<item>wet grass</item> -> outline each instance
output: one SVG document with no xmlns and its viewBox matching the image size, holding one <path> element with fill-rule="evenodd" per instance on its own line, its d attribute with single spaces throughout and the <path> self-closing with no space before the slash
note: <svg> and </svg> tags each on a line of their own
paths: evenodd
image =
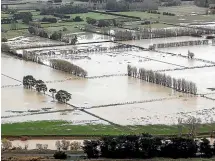
<svg viewBox="0 0 215 161">
<path fill-rule="evenodd" d="M 90 124 L 86 125 L 74 125 L 71 123 L 64 121 L 34 121 L 36 122 L 32 122 L 12 123 L 2 124 L 2 135 L 10 135 L 14 136 L 29 135 L 35 135 L 33 136 L 40 135 L 86 135 L 116 135 L 131 134 L 135 134 L 148 133 L 156 135 L 176 135 L 178 131 L 176 125 L 170 125 L 172 126 L 164 125 L 160 125 L 130 126 L 126 126 L 104 125 L 101 124 L 95 125 Z M 199 128 L 198 132 L 201 133 L 205 133 L 210 132 L 215 129 L 215 123 L 213 124 L 202 124 Z M 187 133 L 188 132 L 188 128 L 187 126 L 183 126 L 183 133 Z"/>
</svg>

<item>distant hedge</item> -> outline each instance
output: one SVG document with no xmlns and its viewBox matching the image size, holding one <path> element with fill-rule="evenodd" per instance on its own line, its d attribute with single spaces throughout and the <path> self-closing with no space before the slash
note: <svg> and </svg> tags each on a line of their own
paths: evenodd
<svg viewBox="0 0 215 161">
<path fill-rule="evenodd" d="M 168 138 L 154 137 L 148 134 L 143 134 L 139 136 L 135 135 L 120 136 L 114 137 L 108 136 L 110 137 L 104 137 L 99 140 L 85 140 L 83 148 L 84 152 L 87 154 L 88 158 L 114 158 L 119 159 L 130 158 L 152 158 L 156 157 L 173 158 L 188 158 L 197 157 L 197 153 L 199 153 L 201 157 L 212 157 L 215 153 L 215 148 L 209 144 L 209 140 L 203 139 L 200 141 L 196 141 L 191 138 L 184 138 L 180 137 Z M 215 146 L 215 141 L 214 144 Z"/>
</svg>

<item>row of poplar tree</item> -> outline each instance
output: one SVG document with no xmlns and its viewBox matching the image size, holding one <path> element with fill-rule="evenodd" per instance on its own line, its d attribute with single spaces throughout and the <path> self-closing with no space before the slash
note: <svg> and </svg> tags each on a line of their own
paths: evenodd
<svg viewBox="0 0 215 161">
<path fill-rule="evenodd" d="M 180 79 L 173 78 L 170 76 L 163 73 L 159 73 L 151 70 L 147 70 L 143 68 L 140 68 L 138 71 L 136 67 L 131 67 L 133 66 L 129 65 L 127 67 L 128 76 L 129 76 L 142 79 L 142 80 L 153 83 L 168 87 L 175 89 L 175 90 L 183 92 L 192 94 L 196 94 L 197 93 L 197 89 L 196 84 L 190 81 L 183 79 L 178 78 Z"/>
</svg>

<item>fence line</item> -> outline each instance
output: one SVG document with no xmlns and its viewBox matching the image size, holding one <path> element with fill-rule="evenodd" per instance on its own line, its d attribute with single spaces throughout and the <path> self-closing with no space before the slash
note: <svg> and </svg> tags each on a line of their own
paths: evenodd
<svg viewBox="0 0 215 161">
<path fill-rule="evenodd" d="M 182 70 L 191 69 L 202 68 L 211 67 L 215 67 L 215 65 L 206 65 L 202 66 L 198 66 L 190 67 L 181 68 L 169 69 L 157 70 L 153 70 L 154 72 L 158 72 L 171 71 Z"/>
<path fill-rule="evenodd" d="M 119 106 L 131 104 L 138 104 L 152 102 L 167 100 L 178 99 L 180 99 L 179 95 L 178 97 L 173 97 L 169 98 L 167 97 L 155 99 L 146 100 L 136 101 L 132 101 L 117 103 L 108 104 L 104 105 L 100 105 L 88 107 L 79 107 L 85 109 L 99 108 L 104 107 L 115 106 Z"/>
<path fill-rule="evenodd" d="M 178 54 L 167 52 L 156 50 L 152 50 L 159 53 L 161 53 L 166 54 L 174 56 L 179 56 L 184 58 L 188 58 L 189 57 L 184 55 Z M 214 64 L 215 66 L 215 62 L 211 61 L 198 58 L 194 58 L 196 57 L 192 58 L 193 60 L 200 61 L 207 63 Z"/>
<path fill-rule="evenodd" d="M 4 85 L 0 87 L 2 88 L 15 87 L 22 86 L 22 84 L 21 84 L 18 84 L 14 85 Z"/>
</svg>

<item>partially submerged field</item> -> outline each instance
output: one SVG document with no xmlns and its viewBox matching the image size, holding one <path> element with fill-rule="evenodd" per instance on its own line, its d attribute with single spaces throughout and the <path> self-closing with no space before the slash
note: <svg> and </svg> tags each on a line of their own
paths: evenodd
<svg viewBox="0 0 215 161">
<path fill-rule="evenodd" d="M 207 88 L 214 88 L 213 78 L 215 67 L 205 67 L 213 65 L 208 62 L 195 59 L 191 60 L 186 58 L 188 49 L 195 53 L 195 57 L 204 60 L 215 61 L 213 55 L 214 46 L 208 45 L 162 49 L 158 49 L 161 51 L 170 52 L 179 55 L 173 55 L 165 53 L 160 53 L 156 51 L 144 51 L 134 47 L 130 49 L 102 51 L 93 51 L 103 47 L 109 48 L 120 45 L 118 43 L 108 42 L 101 42 L 113 40 L 113 37 L 83 32 L 75 33 L 78 38 L 78 43 L 87 43 L 76 45 L 65 45 L 64 43 L 36 37 L 20 37 L 13 41 L 8 42 L 19 54 L 23 55 L 23 50 L 18 48 L 33 48 L 25 50 L 38 54 L 45 66 L 28 61 L 25 61 L 2 55 L 2 89 L 2 109 L 3 135 L 42 135 L 46 134 L 65 135 L 103 135 L 136 134 L 147 132 L 153 134 L 177 134 L 177 122 L 179 117 L 185 121 L 192 116 L 201 119 L 202 123 L 199 132 L 210 132 L 214 128 L 214 123 L 210 124 L 215 115 L 214 98 L 214 91 Z M 172 89 L 127 76 L 127 64 L 140 68 L 144 68 L 148 70 L 159 71 L 177 78 L 185 78 L 197 84 L 198 94 L 205 94 L 206 97 L 195 96 L 179 92 Z M 214 20 L 214 15 L 190 15 L 191 11 L 195 10 L 202 14 L 205 9 L 185 7 L 185 9 L 178 7 L 171 9 L 167 7 L 158 9 L 162 12 L 177 12 L 177 16 L 169 16 L 154 14 L 143 12 L 124 12 L 119 14 L 125 15 L 138 16 L 143 20 L 148 19 L 161 21 L 160 23 L 152 24 L 151 28 L 161 28 L 172 27 L 171 25 L 163 24 L 163 22 L 167 22 L 175 24 L 191 22 L 208 21 Z M 37 79 L 41 79 L 46 82 L 49 89 L 54 88 L 58 90 L 66 90 L 72 94 L 72 98 L 67 105 L 58 103 L 49 96 L 32 90 L 23 89 L 21 82 L 24 75 L 32 75 Z M 74 32 L 80 31 L 80 27 L 86 24 L 86 17 L 101 19 L 115 18 L 115 16 L 89 12 L 85 14 L 72 14 L 71 17 L 79 16 L 85 21 L 79 22 L 61 22 L 48 24 L 46 23 L 41 25 L 48 33 L 61 30 L 66 27 L 68 31 L 63 31 L 64 37 L 70 37 L 74 36 Z M 53 69 L 49 67 L 50 59 L 58 59 L 65 60 L 82 68 L 88 72 L 88 78 L 80 78 L 64 72 Z M 201 40 L 205 38 L 187 37 L 166 38 L 146 40 L 125 41 L 121 43 L 134 45 L 147 48 L 152 44 L 170 42 L 176 42 L 194 40 Z M 20 22 L 18 25 L 21 30 L 11 30 L 4 33 L 4 37 L 10 38 L 14 36 L 18 36 L 26 32 L 25 25 Z M 38 14 L 40 12 L 32 11 L 33 19 L 38 20 L 44 17 Z M 188 132 L 187 126 L 184 126 L 184 133 Z M 3 25 L 3 28 L 9 28 L 11 25 Z M 40 121 L 30 123 L 25 121 Z M 139 27 L 146 27 L 143 25 L 136 25 Z M 18 81 L 12 80 L 10 77 L 17 79 Z M 12 122 L 20 122 L 13 124 L 7 124 Z M 56 47 L 61 43 L 63 46 Z M 91 43 L 97 41 L 102 43 Z M 43 45 L 51 47 L 40 47 Z M 3 14 L 4 17 L 10 16 Z M 49 14 L 48 17 L 54 17 Z M 76 54 L 72 52 L 76 50 Z M 50 52 L 55 54 L 50 55 Z"/>
</svg>

